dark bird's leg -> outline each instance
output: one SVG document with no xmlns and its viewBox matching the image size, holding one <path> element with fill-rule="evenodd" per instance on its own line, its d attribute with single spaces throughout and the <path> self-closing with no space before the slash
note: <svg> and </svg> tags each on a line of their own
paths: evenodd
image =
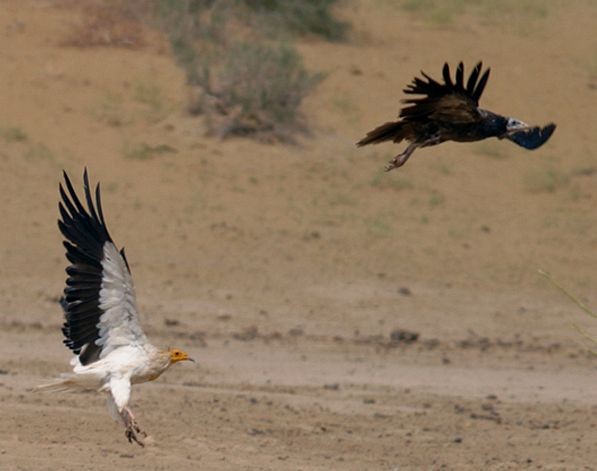
<svg viewBox="0 0 597 471">
<path fill-rule="evenodd" d="M 124 422 L 126 428 L 125 435 L 130 444 L 134 442 L 143 447 L 145 446 L 142 440 L 138 435 L 140 435 L 144 438 L 147 437 L 147 434 L 141 430 L 136 421 L 131 411 L 128 407 L 124 407 L 121 412 L 121 416 Z"/>
<path fill-rule="evenodd" d="M 416 148 L 420 147 L 422 144 L 415 142 L 410 144 L 409 144 L 407 148 L 401 153 L 392 159 L 385 168 L 386 172 L 400 167 L 404 165 Z"/>
</svg>

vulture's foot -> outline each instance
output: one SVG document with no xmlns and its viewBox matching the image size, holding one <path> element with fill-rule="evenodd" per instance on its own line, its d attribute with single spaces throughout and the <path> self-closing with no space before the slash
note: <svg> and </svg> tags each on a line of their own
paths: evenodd
<svg viewBox="0 0 597 471">
<path fill-rule="evenodd" d="M 416 148 L 420 145 L 416 143 L 411 143 L 404 151 L 393 158 L 388 164 L 385 168 L 386 173 L 387 172 L 400 167 L 405 164 Z"/>
<path fill-rule="evenodd" d="M 406 161 L 408 159 L 406 159 L 402 161 L 397 156 L 388 163 L 384 168 L 386 172 L 388 172 L 403 165 Z"/>
<path fill-rule="evenodd" d="M 138 435 L 137 435 L 140 431 L 131 426 L 132 427 L 127 427 L 125 431 L 125 435 L 130 444 L 134 442 L 138 444 L 139 446 L 143 447 L 145 446 L 142 440 L 143 439 L 140 439 Z"/>
<path fill-rule="evenodd" d="M 147 437 L 147 434 L 141 430 L 131 411 L 128 407 L 124 407 L 122 413 L 122 415 L 126 429 L 125 431 L 125 435 L 130 444 L 134 442 L 143 447 L 145 446 L 142 439 Z"/>
</svg>

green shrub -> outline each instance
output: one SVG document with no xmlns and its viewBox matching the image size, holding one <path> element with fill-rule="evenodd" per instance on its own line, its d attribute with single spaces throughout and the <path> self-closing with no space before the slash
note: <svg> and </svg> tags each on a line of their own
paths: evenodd
<svg viewBox="0 0 597 471">
<path fill-rule="evenodd" d="M 295 50 L 287 46 L 273 46 L 256 43 L 236 43 L 228 46 L 225 55 L 212 57 L 202 64 L 202 71 L 195 75 L 195 79 L 204 92 L 199 109 L 207 114 L 210 132 L 219 136 L 258 134 L 269 139 L 274 138 L 289 139 L 291 129 L 301 128 L 299 109 L 302 100 L 318 81 L 320 76 L 310 74 L 305 70 L 301 58 Z"/>
<path fill-rule="evenodd" d="M 110 0 L 90 0 L 82 5 L 82 21 L 65 42 L 72 45 L 84 46 L 140 47 L 144 44 L 143 27 L 148 25 L 162 30 L 167 36 L 176 60 L 185 71 L 187 82 L 193 92 L 189 94 L 189 112 L 205 114 L 209 133 L 223 137 L 229 135 L 256 135 L 260 138 L 289 140 L 292 132 L 305 129 L 299 111 L 302 100 L 323 77 L 319 74 L 311 74 L 305 68 L 298 52 L 288 42 L 292 35 L 315 35 L 330 40 L 344 39 L 349 25 L 335 19 L 331 10 L 338 0 Z M 147 101 L 147 94 L 141 89 L 141 100 Z M 154 101 L 150 105 L 160 105 Z"/>
<path fill-rule="evenodd" d="M 189 112 L 205 114 L 209 134 L 222 137 L 233 135 L 253 135 L 265 140 L 290 140 L 293 132 L 305 128 L 299 109 L 303 99 L 321 79 L 321 75 L 308 73 L 298 52 L 290 45 L 263 33 L 260 28 L 256 28 L 248 12 L 279 11 L 283 7 L 275 2 L 251 2 L 244 0 L 160 0 L 161 19 L 169 35 L 173 52 L 179 63 L 185 70 L 188 83 L 194 91 L 190 98 Z M 291 0 L 287 5 L 295 5 Z"/>
<path fill-rule="evenodd" d="M 345 39 L 348 31 L 349 25 L 334 18 L 331 9 L 338 0 L 238 0 L 243 2 L 252 10 L 262 17 L 264 23 L 272 27 L 288 30 L 300 35 L 312 34 L 333 41 Z"/>
</svg>

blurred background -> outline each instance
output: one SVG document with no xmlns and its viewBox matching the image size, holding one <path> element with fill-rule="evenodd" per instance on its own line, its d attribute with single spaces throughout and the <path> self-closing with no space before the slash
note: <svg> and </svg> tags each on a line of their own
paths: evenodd
<svg viewBox="0 0 597 471">
<path fill-rule="evenodd" d="M 27 451 L 43 431 L 59 438 L 42 444 L 59 461 L 65 446 L 84 462 L 90 455 L 102 463 L 188 468 L 223 469 L 399 469 L 391 466 L 480 468 L 501 462 L 517 467 L 559 463 L 563 453 L 574 468 L 596 456 L 582 442 L 593 426 L 585 411 L 597 404 L 589 393 L 595 363 L 571 323 L 597 336 L 597 326 L 536 273 L 543 267 L 587 304 L 595 306 L 597 251 L 597 156 L 594 145 L 597 128 L 597 5 L 596 1 L 484 0 L 110 0 L 1 0 L 0 5 L 0 58 L 0 210 L 3 220 L 0 283 L 1 393 L 11 430 L 0 431 L 0 447 L 12 449 L 0 462 L 37 470 Z M 57 227 L 58 184 L 64 168 L 79 188 L 85 166 L 93 181 L 102 181 L 104 212 L 115 243 L 126 246 L 145 328 L 156 343 L 184 347 L 201 361 L 195 370 L 179 368 L 170 377 L 135 393 L 141 422 L 172 447 L 157 447 L 133 462 L 120 455 L 120 442 L 98 398 L 83 422 L 63 408 L 86 409 L 90 400 L 82 396 L 66 399 L 23 397 L 21 390 L 65 369 L 70 352 L 61 345 L 61 313 L 57 301 L 63 288 L 65 260 Z M 384 165 L 404 147 L 388 144 L 357 149 L 353 144 L 372 128 L 397 116 L 403 89 L 420 70 L 439 78 L 443 64 L 464 61 L 466 74 L 480 60 L 493 71 L 480 106 L 534 124 L 558 123 L 553 139 L 533 153 L 497 139 L 419 150 L 403 169 L 384 174 Z M 482 407 L 497 390 L 513 395 L 507 405 Z M 95 449 L 106 435 L 114 442 L 105 453 Z M 55 426 L 69 415 L 72 428 Z M 581 448 L 558 449 L 561 440 Z M 395 452 L 408 441 L 410 452 Z M 445 446 L 443 456 L 428 452 Z M 159 399 L 171 392 L 168 406 Z"/>
</svg>

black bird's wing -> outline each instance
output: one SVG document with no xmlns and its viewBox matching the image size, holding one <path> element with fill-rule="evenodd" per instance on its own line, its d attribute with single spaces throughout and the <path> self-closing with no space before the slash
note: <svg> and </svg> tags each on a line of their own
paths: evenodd
<svg viewBox="0 0 597 471">
<path fill-rule="evenodd" d="M 543 127 L 537 126 L 533 127 L 509 134 L 505 137 L 520 146 L 531 150 L 536 149 L 543 145 L 552 135 L 556 127 L 555 123 L 551 123 Z"/>
<path fill-rule="evenodd" d="M 133 282 L 123 250 L 118 251 L 108 232 L 102 210 L 99 183 L 95 190 L 95 202 L 89 181 L 86 169 L 84 175 L 84 200 L 87 205 L 86 209 L 77 195 L 68 175 L 64 173 L 65 187 L 59 186 L 61 198 L 59 205 L 60 215 L 58 226 L 65 239 L 63 243 L 66 250 L 66 257 L 71 264 L 65 269 L 68 275 L 61 304 L 64 312 L 65 320 L 62 330 L 65 337 L 64 344 L 78 356 L 81 364 L 86 365 L 92 363 L 120 346 L 145 342 L 146 338 L 138 322 Z"/>
<path fill-rule="evenodd" d="M 422 72 L 424 79 L 418 77 L 414 78 L 412 83 L 403 91 L 408 94 L 425 96 L 420 98 L 410 98 L 402 101 L 410 106 L 404 107 L 400 113 L 400 117 L 407 121 L 432 121 L 459 124 L 475 123 L 482 119 L 478 109 L 478 103 L 489 78 L 490 68 L 481 75 L 482 61 L 476 65 L 465 83 L 464 76 L 464 64 L 460 62 L 456 71 L 455 79 L 453 82 L 450 72 L 449 65 L 445 63 L 443 69 L 443 83 L 438 82 Z"/>
</svg>

